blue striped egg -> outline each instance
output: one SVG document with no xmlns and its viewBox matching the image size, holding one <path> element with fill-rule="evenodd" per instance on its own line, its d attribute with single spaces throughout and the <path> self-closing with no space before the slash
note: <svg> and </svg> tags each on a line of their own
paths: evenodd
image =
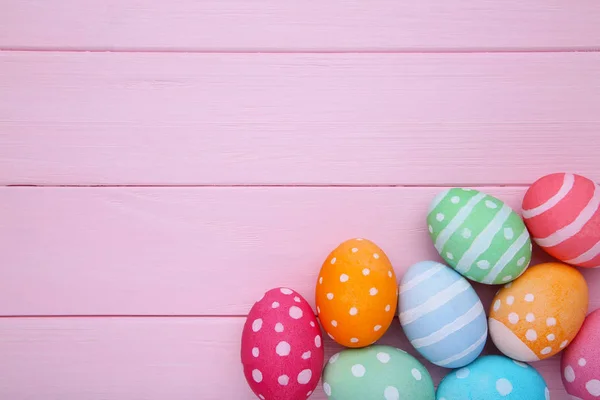
<svg viewBox="0 0 600 400">
<path fill-rule="evenodd" d="M 440 383 L 437 390 L 436 399 L 441 400 L 468 399 L 503 400 L 550 400 L 550 392 L 543 377 L 536 369 L 529 365 L 500 355 L 487 355 L 479 358 L 468 366 L 449 373 Z"/>
<path fill-rule="evenodd" d="M 468 364 L 479 356 L 487 340 L 487 321 L 483 306 L 476 292 L 465 278 L 453 269 L 441 263 L 430 261 L 424 261 L 411 266 L 402 277 L 399 287 L 399 299 L 400 323 L 406 335 L 415 349 L 427 360 L 436 365 L 448 368 L 457 368 Z"/>
</svg>

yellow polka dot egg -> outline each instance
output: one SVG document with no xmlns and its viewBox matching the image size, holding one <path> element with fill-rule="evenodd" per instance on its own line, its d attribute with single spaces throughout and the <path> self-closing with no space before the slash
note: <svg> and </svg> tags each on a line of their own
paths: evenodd
<svg viewBox="0 0 600 400">
<path fill-rule="evenodd" d="M 491 338 L 498 349 L 507 356 L 518 361 L 531 362 L 548 358 L 564 350 L 578 333 L 584 321 L 588 306 L 588 287 L 582 274 L 574 268 L 562 263 L 551 262 L 536 265 L 527 269 L 523 275 L 500 290 L 494 297 L 489 315 L 489 330 Z"/>
<path fill-rule="evenodd" d="M 395 272 L 390 261 L 381 248 L 371 241 L 358 238 L 344 241 L 330 253 L 321 268 L 315 290 L 317 312 L 324 330 L 336 342 L 344 346 L 354 348 L 369 346 L 381 338 L 389 327 L 396 312 L 398 291 Z"/>
</svg>

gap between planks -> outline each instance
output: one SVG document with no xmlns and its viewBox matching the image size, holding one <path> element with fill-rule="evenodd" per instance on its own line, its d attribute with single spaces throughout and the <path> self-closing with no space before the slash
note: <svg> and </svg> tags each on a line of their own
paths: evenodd
<svg viewBox="0 0 600 400">
<path fill-rule="evenodd" d="M 197 50 L 182 48 L 163 48 L 149 49 L 127 48 L 116 49 L 104 48 L 93 48 L 89 49 L 81 48 L 72 49 L 59 47 L 53 48 L 29 47 L 0 47 L 0 52 L 43 53 L 127 53 L 150 54 L 214 54 L 218 55 L 239 54 L 321 54 L 329 55 L 342 54 L 356 55 L 365 54 L 465 54 L 493 53 L 504 54 L 539 53 L 591 53 L 600 52 L 600 47 L 572 48 L 502 48 L 498 49 L 488 48 L 462 48 L 446 49 L 442 48 L 415 50 L 408 49 L 346 50 L 338 50 L 330 49 L 314 50 L 302 49 L 294 50 L 272 49 L 247 49 Z"/>
</svg>

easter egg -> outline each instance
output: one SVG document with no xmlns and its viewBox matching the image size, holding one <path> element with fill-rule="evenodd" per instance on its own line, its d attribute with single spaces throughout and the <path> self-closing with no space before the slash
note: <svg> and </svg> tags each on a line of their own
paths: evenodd
<svg viewBox="0 0 600 400">
<path fill-rule="evenodd" d="M 345 349 L 331 357 L 324 368 L 322 383 L 323 389 L 328 398 L 332 400 L 397 400 L 401 399 L 422 400 L 435 400 L 435 391 L 433 381 L 427 369 L 415 358 L 402 350 L 390 346 L 380 345 L 375 345 L 364 348 L 357 348 Z"/>
<path fill-rule="evenodd" d="M 567 173 L 555 173 L 544 176 L 533 183 L 528 189 L 524 197 L 522 205 L 522 215 L 534 241 L 546 252 L 555 258 L 565 263 L 581 267 L 600 267 L 600 188 L 595 182 L 583 176 Z"/>
<path fill-rule="evenodd" d="M 241 348 L 241 359 L 246 380 L 255 395 L 264 400 L 286 400 L 307 399 L 316 387 L 319 381 L 324 361 L 324 355 L 321 331 L 313 311 L 308 303 L 300 294 L 289 288 L 276 288 L 266 292 L 261 300 L 254 304 L 248 315 L 242 331 Z"/>
<path fill-rule="evenodd" d="M 590 400 L 600 398 L 600 308 L 589 314 L 586 318 L 579 332 L 575 338 L 562 354 L 561 361 L 562 382 L 568 394 L 572 395 L 572 399 Z"/>
<path fill-rule="evenodd" d="M 516 360 L 531 362 L 548 358 L 560 352 L 574 339 L 584 321 L 588 305 L 588 287 L 581 273 L 573 267 L 562 263 L 544 263 L 529 267 L 521 277 L 500 289 L 494 297 L 489 315 L 489 330 L 492 341 L 502 353 Z"/>
<path fill-rule="evenodd" d="M 522 274 L 530 263 L 532 249 L 530 236 L 521 217 L 502 201 L 497 198 L 476 190 L 460 188 L 451 188 L 440 193 L 435 197 L 429 207 L 427 218 L 429 232 L 435 248 L 448 265 L 469 279 L 483 284 L 499 284 L 512 281 Z"/>
<path fill-rule="evenodd" d="M 545 381 L 539 372 L 529 365 L 500 355 L 487 355 L 479 358 L 469 365 L 465 367 L 452 372 L 442 379 L 438 387 L 436 400 L 443 400 L 550 400 L 550 394 Z"/>
<path fill-rule="evenodd" d="M 466 279 L 448 266 L 432 261 L 424 261 L 411 266 L 402 277 L 399 288 L 399 319 L 404 332 L 414 348 L 426 359 L 436 365 L 449 368 L 458 368 L 471 362 L 480 355 L 486 342 L 488 330 L 484 307 L 475 291 Z"/>
<path fill-rule="evenodd" d="M 346 347 L 356 348 L 371 345 L 383 335 L 389 327 L 395 314 L 397 301 L 397 286 L 396 277 L 391 262 L 381 248 L 371 241 L 359 238 L 344 241 L 328 255 L 321 268 L 315 290 L 317 312 L 324 330 L 336 342 Z"/>
</svg>

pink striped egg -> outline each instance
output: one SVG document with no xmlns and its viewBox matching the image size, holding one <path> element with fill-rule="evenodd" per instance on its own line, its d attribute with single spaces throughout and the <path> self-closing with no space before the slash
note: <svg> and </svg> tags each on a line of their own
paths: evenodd
<svg viewBox="0 0 600 400">
<path fill-rule="evenodd" d="M 577 335 L 570 345 L 566 348 L 562 355 L 561 362 L 562 382 L 567 392 L 572 399 L 589 400 L 600 398 L 600 345 L 600 309 L 594 311 L 587 316 L 582 326 Z"/>
<path fill-rule="evenodd" d="M 261 299 L 253 305 L 248 315 L 242 332 L 241 349 L 241 357 L 245 378 L 251 389 L 258 398 L 264 400 L 304 400 L 311 396 L 319 381 L 324 362 L 324 353 L 321 330 L 313 310 L 301 295 L 289 288 L 277 288 L 267 291 Z"/>
<path fill-rule="evenodd" d="M 534 241 L 538 245 L 551 256 L 565 263 L 576 266 L 593 268 L 600 266 L 600 188 L 595 182 L 583 176 L 569 173 L 553 173 L 539 179 L 530 186 L 524 197 L 522 205 L 522 215 L 526 225 Z"/>
</svg>

